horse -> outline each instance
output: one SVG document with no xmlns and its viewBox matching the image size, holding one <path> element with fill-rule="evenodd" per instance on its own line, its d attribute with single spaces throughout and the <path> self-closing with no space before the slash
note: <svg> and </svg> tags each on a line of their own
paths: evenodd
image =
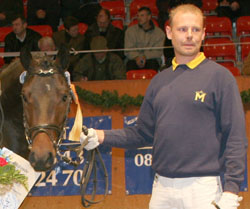
<svg viewBox="0 0 250 209">
<path fill-rule="evenodd" d="M 12 83 L 7 84 L 8 88 L 2 90 L 3 92 L 1 99 L 5 117 L 3 132 L 3 145 L 28 159 L 33 168 L 37 171 L 46 171 L 50 169 L 55 165 L 58 148 L 63 136 L 64 131 L 72 97 L 69 82 L 70 79 L 65 72 L 69 64 L 69 51 L 63 46 L 59 51 L 55 59 L 41 52 L 32 56 L 31 52 L 26 48 L 22 49 L 20 55 L 20 60 L 10 64 L 7 68 L 17 67 L 16 72 L 12 72 L 14 78 Z M 17 79 L 16 75 L 20 75 L 21 84 L 17 84 Z M 8 107 L 8 102 L 12 100 L 13 106 Z M 1 77 L 0 73 L 0 81 L 6 82 Z M 9 69 L 5 69 L 3 71 L 9 71 Z M 14 93 L 9 91 L 13 89 Z M 17 86 L 13 86 L 14 82 Z"/>
</svg>

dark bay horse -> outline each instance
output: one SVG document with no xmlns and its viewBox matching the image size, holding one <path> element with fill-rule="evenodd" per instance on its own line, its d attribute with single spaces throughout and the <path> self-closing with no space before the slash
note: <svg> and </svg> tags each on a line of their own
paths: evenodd
<svg viewBox="0 0 250 209">
<path fill-rule="evenodd" d="M 44 171 L 50 169 L 54 164 L 59 143 L 63 136 L 64 128 L 70 106 L 71 96 L 70 85 L 65 73 L 69 62 L 69 51 L 64 47 L 59 50 L 55 61 L 51 56 L 44 55 L 43 53 L 32 56 L 30 52 L 26 49 L 22 50 L 20 56 L 20 61 L 14 61 L 16 64 L 16 72 L 11 72 L 13 79 L 11 83 L 7 83 L 3 85 L 3 92 L 1 102 L 3 106 L 5 117 L 3 135 L 4 145 L 19 154 L 29 159 L 32 166 L 38 171 Z M 20 73 L 23 86 L 17 82 Z M 7 72 L 14 64 L 11 63 L 7 69 L 2 70 Z M 5 82 L 4 78 L 1 79 L 1 72 L 0 79 L 4 84 Z"/>
</svg>

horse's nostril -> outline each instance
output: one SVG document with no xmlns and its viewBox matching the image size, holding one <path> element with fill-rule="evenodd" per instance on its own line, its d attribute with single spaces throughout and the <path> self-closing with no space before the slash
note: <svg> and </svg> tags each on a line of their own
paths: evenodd
<svg viewBox="0 0 250 209">
<path fill-rule="evenodd" d="M 45 164 L 49 167 L 52 165 L 53 165 L 54 161 L 54 158 L 52 152 L 49 152 L 48 157 Z"/>
</svg>

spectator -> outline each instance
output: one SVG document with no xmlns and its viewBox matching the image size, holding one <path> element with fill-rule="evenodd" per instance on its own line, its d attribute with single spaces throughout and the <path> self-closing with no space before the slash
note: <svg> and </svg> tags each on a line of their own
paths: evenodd
<svg viewBox="0 0 250 209">
<path fill-rule="evenodd" d="M 236 19 L 240 14 L 240 9 L 239 0 L 218 0 L 218 7 L 216 8 L 217 16 L 222 17 L 227 17 L 231 19 L 231 21 L 235 21 Z"/>
<path fill-rule="evenodd" d="M 18 15 L 23 15 L 24 13 L 23 5 L 23 1 L 21 0 L 1 0 L 0 3 L 0 27 L 11 25 L 11 21 L 15 15 L 20 14 Z"/>
<path fill-rule="evenodd" d="M 7 52 L 19 52 L 23 46 L 28 47 L 29 47 L 31 51 L 39 51 L 38 45 L 38 41 L 41 37 L 42 36 L 38 33 L 28 28 L 27 27 L 27 23 L 25 18 L 21 15 L 17 15 L 13 18 L 12 25 L 13 31 L 8 34 L 5 38 L 5 46 L 4 51 Z M 10 63 L 13 58 L 9 57 L 4 57 L 5 63 Z"/>
<path fill-rule="evenodd" d="M 73 73 L 74 81 L 89 80 L 87 81 L 96 80 L 107 80 L 124 79 L 126 78 L 126 74 L 125 67 L 121 58 L 117 55 L 111 52 L 107 52 L 106 51 L 102 52 L 97 52 L 88 54 L 83 57 L 79 62 L 75 68 Z M 93 50 L 101 50 L 108 49 L 107 44 L 107 40 L 102 36 L 97 36 L 92 39 L 90 46 L 92 51 Z"/>
<path fill-rule="evenodd" d="M 40 50 L 41 51 L 55 51 L 56 49 L 56 47 L 54 41 L 51 37 L 47 36 L 42 37 L 41 40 L 40 38 L 38 42 L 38 46 Z"/>
<path fill-rule="evenodd" d="M 90 48 L 89 44 L 91 41 L 93 37 L 98 36 L 100 35 L 105 37 L 107 41 L 108 48 L 111 49 L 123 49 L 124 47 L 124 32 L 120 29 L 116 27 L 114 27 L 111 23 L 111 17 L 109 11 L 105 9 L 101 9 L 99 13 L 98 14 L 97 19 L 95 23 L 88 27 L 88 29 L 85 34 L 86 40 L 85 50 Z M 124 53 L 125 52 L 121 51 L 119 52 L 115 52 L 123 59 L 124 57 Z"/>
<path fill-rule="evenodd" d="M 125 34 L 125 48 L 138 48 L 163 47 L 165 39 L 165 35 L 162 30 L 158 27 L 154 25 L 151 19 L 151 10 L 147 7 L 141 7 L 138 11 L 138 24 L 129 27 Z M 130 51 L 124 52 L 128 59 L 127 66 L 126 65 L 127 70 L 142 69 L 142 68 L 147 69 L 155 69 L 157 72 L 161 64 L 161 58 L 163 54 L 163 49 L 141 49 L 137 51 Z"/>
<path fill-rule="evenodd" d="M 55 44 L 57 48 L 60 48 L 61 45 L 64 44 L 68 47 L 69 50 L 73 48 L 75 51 L 83 50 L 85 38 L 84 35 L 80 34 L 79 31 L 78 24 L 79 22 L 75 17 L 69 16 L 65 19 L 64 24 L 65 30 L 55 32 L 54 34 L 53 32 L 53 37 Z M 70 57 L 70 62 L 69 69 L 68 69 L 71 74 L 76 64 L 79 60 L 80 58 L 80 54 L 76 55 L 73 55 L 73 53 Z"/>
<path fill-rule="evenodd" d="M 53 31 L 57 31 L 57 28 L 59 24 L 60 12 L 60 5 L 58 0 L 28 0 L 27 9 L 27 21 L 29 25 L 49 25 L 52 27 Z"/>
</svg>

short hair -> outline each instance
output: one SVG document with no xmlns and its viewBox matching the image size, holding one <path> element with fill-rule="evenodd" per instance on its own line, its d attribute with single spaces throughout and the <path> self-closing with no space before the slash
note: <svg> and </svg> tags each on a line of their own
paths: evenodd
<svg viewBox="0 0 250 209">
<path fill-rule="evenodd" d="M 151 15 L 152 13 L 149 7 L 144 6 L 140 8 L 139 7 L 138 12 L 145 11 L 149 14 L 147 15 Z"/>
<path fill-rule="evenodd" d="M 196 6 L 192 4 L 182 4 L 172 9 L 171 10 L 169 16 L 169 25 L 172 26 L 174 16 L 175 16 L 177 12 L 188 13 L 197 14 L 201 15 L 201 16 L 203 19 L 203 26 L 205 26 L 205 17 L 201 9 Z"/>
<path fill-rule="evenodd" d="M 46 43 L 47 44 L 51 47 L 54 48 L 56 48 L 54 41 L 50 36 L 45 36 L 43 37 L 38 40 L 38 46 L 40 50 L 41 48 L 41 46 Z"/>
<path fill-rule="evenodd" d="M 68 30 L 73 26 L 78 25 L 79 22 L 78 19 L 72 16 L 69 16 L 65 18 L 64 23 L 64 27 Z"/>
<path fill-rule="evenodd" d="M 12 16 L 14 17 L 11 18 L 11 22 L 12 22 L 18 19 L 19 17 L 21 19 L 22 23 L 26 23 L 27 22 L 25 17 L 23 16 L 25 15 L 20 14 L 16 14 Z"/>
<path fill-rule="evenodd" d="M 99 10 L 97 17 L 99 15 L 101 11 L 105 11 L 104 12 L 107 16 L 109 20 L 111 19 L 111 15 L 109 10 L 104 8 L 102 8 L 101 10 L 100 8 L 100 12 Z"/>
</svg>

